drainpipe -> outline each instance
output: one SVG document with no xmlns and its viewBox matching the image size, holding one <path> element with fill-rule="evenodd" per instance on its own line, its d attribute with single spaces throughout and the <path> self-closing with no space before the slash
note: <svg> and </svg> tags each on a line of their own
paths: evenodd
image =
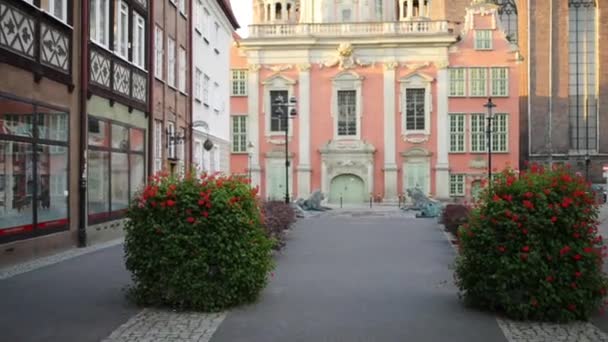
<svg viewBox="0 0 608 342">
<path fill-rule="evenodd" d="M 87 234 L 86 230 L 87 224 L 87 168 L 88 116 L 87 109 L 88 87 L 88 72 L 89 68 L 88 57 L 88 42 L 89 1 L 80 1 L 81 14 L 80 29 L 81 48 L 80 61 L 80 99 L 79 110 L 80 116 L 79 155 L 79 206 L 78 210 L 79 214 L 78 225 L 78 247 L 85 247 L 87 243 Z"/>
<path fill-rule="evenodd" d="M 193 42 L 194 28 L 192 18 L 194 18 L 193 13 L 193 1 L 189 1 L 189 12 L 188 39 L 189 48 L 188 61 L 189 68 L 187 69 L 189 75 L 188 90 L 187 90 L 190 95 L 189 97 L 188 106 L 189 110 L 188 114 L 189 122 L 186 126 L 188 131 L 185 136 L 189 135 L 190 139 L 186 140 L 188 151 L 188 161 L 189 165 L 185 165 L 186 169 L 186 172 L 189 172 L 193 164 L 193 95 L 194 97 L 193 90 L 193 57 L 194 49 Z"/>
<path fill-rule="evenodd" d="M 549 1 L 549 16 L 550 20 L 549 35 L 549 93 L 549 114 L 548 112 L 549 120 L 548 125 L 549 153 L 549 162 L 551 166 L 553 163 L 552 154 L 553 156 L 552 131 L 553 103 L 553 19 L 553 1 Z"/>
<path fill-rule="evenodd" d="M 147 172 L 150 177 L 154 171 L 154 149 L 155 143 L 154 138 L 154 114 L 153 110 L 154 90 L 155 54 L 155 39 L 152 38 L 155 31 L 154 6 L 155 1 L 148 1 L 148 39 L 149 43 L 148 54 L 148 111 L 148 159 L 148 163 Z M 162 139 L 162 133 L 161 135 L 161 141 Z"/>
</svg>

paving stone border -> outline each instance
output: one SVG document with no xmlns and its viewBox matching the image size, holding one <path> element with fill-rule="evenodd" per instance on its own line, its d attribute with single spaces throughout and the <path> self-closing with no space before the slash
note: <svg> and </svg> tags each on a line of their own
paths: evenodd
<svg viewBox="0 0 608 342">
<path fill-rule="evenodd" d="M 547 323 L 535 322 L 523 322 L 497 318 L 497 321 L 503 333 L 509 342 L 604 342 L 608 342 L 608 335 L 589 322 L 577 322 L 566 324 Z"/>
<path fill-rule="evenodd" d="M 119 327 L 107 338 L 101 342 L 163 342 L 167 341 L 180 342 L 208 342 L 214 333 L 225 318 L 227 314 L 227 312 L 213 313 L 180 312 L 155 309 L 145 309 Z"/>
<path fill-rule="evenodd" d="M 98 244 L 82 248 L 75 248 L 49 256 L 11 266 L 4 268 L 0 268 L 0 280 L 8 279 L 14 276 L 35 270 L 77 257 L 83 255 L 101 250 L 107 248 L 119 245 L 124 242 L 124 238 L 125 237 Z"/>
</svg>

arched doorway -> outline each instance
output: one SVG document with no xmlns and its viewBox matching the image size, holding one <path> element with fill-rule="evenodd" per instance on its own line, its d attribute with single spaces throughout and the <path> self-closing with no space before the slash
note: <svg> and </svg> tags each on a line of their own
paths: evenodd
<svg viewBox="0 0 608 342">
<path fill-rule="evenodd" d="M 363 181 L 359 176 L 352 174 L 344 174 L 334 177 L 331 181 L 330 187 L 329 202 L 332 203 L 340 203 L 340 198 L 342 198 L 342 203 L 347 204 L 362 204 L 365 200 L 365 186 Z"/>
</svg>

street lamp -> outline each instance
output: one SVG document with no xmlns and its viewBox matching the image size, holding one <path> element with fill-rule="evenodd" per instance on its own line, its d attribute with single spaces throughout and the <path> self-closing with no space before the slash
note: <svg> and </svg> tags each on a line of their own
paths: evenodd
<svg viewBox="0 0 608 342">
<path fill-rule="evenodd" d="M 251 185 L 252 170 L 251 172 L 252 164 L 252 159 L 254 144 L 250 141 L 247 146 L 248 152 L 248 160 L 249 164 L 248 171 L 248 178 Z"/>
<path fill-rule="evenodd" d="M 492 176 L 492 143 L 491 139 L 493 131 L 492 132 L 493 108 L 497 106 L 492 102 L 492 98 L 490 97 L 484 107 L 487 108 L 487 127 L 486 132 L 487 136 L 488 160 L 488 184 L 492 185 L 491 184 L 492 180 L 491 174 Z"/>
<path fill-rule="evenodd" d="M 298 114 L 295 108 L 297 103 L 297 99 L 293 96 L 290 97 L 288 102 L 286 102 L 282 95 L 276 97 L 271 105 L 272 107 L 272 115 L 281 119 L 284 124 L 283 126 L 285 134 L 285 180 L 286 184 L 285 197 L 285 203 L 290 204 L 289 187 L 289 168 L 290 164 L 289 159 L 289 148 L 288 141 L 289 123 L 289 119 L 293 119 Z"/>
</svg>

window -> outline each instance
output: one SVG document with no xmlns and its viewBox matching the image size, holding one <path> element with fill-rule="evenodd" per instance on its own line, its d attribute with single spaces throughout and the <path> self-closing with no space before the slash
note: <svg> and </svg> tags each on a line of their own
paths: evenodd
<svg viewBox="0 0 608 342">
<path fill-rule="evenodd" d="M 466 91 L 465 87 L 466 81 L 466 68 L 450 68 L 449 71 L 449 96 L 466 96 Z"/>
<path fill-rule="evenodd" d="M 492 130 L 493 131 L 492 138 L 492 152 L 508 152 L 508 114 L 495 114 L 493 119 Z"/>
<path fill-rule="evenodd" d="M 205 37 L 208 41 L 209 37 L 209 26 L 211 22 L 210 19 L 210 15 L 207 9 L 205 7 L 203 10 L 203 14 L 201 17 L 201 21 L 202 21 L 200 25 L 203 31 L 202 33 L 204 38 Z"/>
<path fill-rule="evenodd" d="M 155 76 L 162 80 L 163 78 L 163 66 L 164 60 L 163 31 L 159 26 L 155 26 Z"/>
<path fill-rule="evenodd" d="M 90 39 L 99 45 L 107 48 L 109 41 L 109 0 L 90 0 L 90 21 L 89 25 L 90 33 Z"/>
<path fill-rule="evenodd" d="M 406 88 L 406 113 L 405 117 L 406 123 L 406 130 L 411 131 L 424 131 L 426 127 L 425 118 L 425 89 L 421 88 Z"/>
<path fill-rule="evenodd" d="M 466 195 L 465 194 L 465 175 L 461 174 L 451 174 L 450 177 L 450 196 L 454 197 L 458 197 Z"/>
<path fill-rule="evenodd" d="M 119 123 L 111 122 L 93 117 L 89 117 L 88 187 L 88 218 L 90 222 L 96 222 L 119 218 L 123 217 L 129 204 L 135 193 L 145 182 L 145 130 L 131 127 Z"/>
<path fill-rule="evenodd" d="M 483 152 L 487 151 L 486 133 L 485 131 L 486 123 L 485 114 L 472 114 L 471 117 L 471 152 Z"/>
<path fill-rule="evenodd" d="M 179 76 L 178 74 L 179 89 L 180 91 L 185 93 L 186 91 L 187 66 L 186 63 L 186 52 L 185 48 L 181 47 L 180 47 L 179 51 L 178 60 Z"/>
<path fill-rule="evenodd" d="M 451 152 L 465 152 L 465 114 L 449 114 L 450 145 L 449 150 Z"/>
<path fill-rule="evenodd" d="M 493 118 L 492 127 L 492 152 L 508 152 L 508 114 L 495 114 Z M 485 114 L 471 114 L 471 152 L 487 152 L 487 135 L 486 131 L 487 119 Z"/>
<path fill-rule="evenodd" d="M 477 97 L 482 97 L 487 95 L 487 90 L 486 92 L 487 84 L 487 69 L 483 68 L 470 68 L 470 96 Z"/>
<path fill-rule="evenodd" d="M 144 68 L 145 62 L 145 21 L 143 17 L 137 13 L 133 11 L 133 20 L 134 24 L 133 33 L 133 63 L 139 67 Z"/>
<path fill-rule="evenodd" d="M 129 38 L 128 39 L 129 25 L 129 9 L 126 3 L 122 0 L 117 0 L 116 5 L 116 13 L 115 17 L 116 19 L 116 23 L 114 33 L 114 51 L 120 56 L 126 59 L 128 58 Z"/>
<path fill-rule="evenodd" d="M 197 33 L 201 34 L 201 27 L 202 17 L 201 12 L 202 4 L 200 0 L 196 0 L 194 4 L 193 22 L 194 22 L 195 29 Z"/>
<path fill-rule="evenodd" d="M 167 81 L 169 86 L 174 87 L 175 87 L 175 40 L 170 37 L 168 37 L 168 43 L 167 47 L 168 51 L 167 72 Z"/>
<path fill-rule="evenodd" d="M 382 1 L 384 0 L 375 0 L 375 5 L 376 19 L 380 21 L 382 21 L 383 17 L 383 5 Z"/>
<path fill-rule="evenodd" d="M 39 104 L 35 105 L 17 100 L 0 97 L 0 171 L 0 243 L 25 237 L 32 233 L 54 232 L 68 229 L 68 173 L 69 147 L 67 139 L 69 116 L 67 112 Z"/>
<path fill-rule="evenodd" d="M 247 116 L 232 116 L 232 152 L 237 153 L 244 153 L 248 152 L 247 149 Z"/>
<path fill-rule="evenodd" d="M 219 113 L 221 105 L 221 98 L 220 100 L 221 95 L 219 89 L 219 84 L 216 82 L 214 82 L 213 97 L 213 107 L 215 111 Z"/>
<path fill-rule="evenodd" d="M 196 68 L 195 75 L 195 99 L 199 100 L 200 101 L 201 100 L 202 92 L 202 83 L 201 85 L 202 79 L 201 81 L 202 75 L 202 71 L 198 68 Z"/>
<path fill-rule="evenodd" d="M 491 96 L 509 96 L 508 68 L 491 68 Z"/>
<path fill-rule="evenodd" d="M 154 159 L 154 173 L 158 172 L 162 170 L 162 138 L 163 126 L 161 120 L 154 120 L 154 153 L 153 151 Z"/>
<path fill-rule="evenodd" d="M 247 69 L 239 69 L 237 70 L 232 70 L 231 73 L 232 77 L 231 78 L 231 96 L 247 96 Z"/>
<path fill-rule="evenodd" d="M 46 0 L 49 2 L 43 2 L 43 9 L 58 19 L 64 22 L 67 22 L 67 0 Z"/>
<path fill-rule="evenodd" d="M 337 94 L 338 104 L 338 112 L 337 129 L 338 136 L 357 136 L 356 97 L 356 90 L 338 90 Z"/>
<path fill-rule="evenodd" d="M 475 30 L 475 49 L 480 50 L 491 50 L 492 48 L 492 31 L 490 30 Z"/>
<path fill-rule="evenodd" d="M 209 87 L 210 79 L 205 73 L 203 80 L 203 103 L 207 106 L 209 106 Z"/>
<path fill-rule="evenodd" d="M 584 150 L 597 150 L 598 99 L 597 86 L 599 81 L 598 76 L 596 59 L 598 58 L 596 45 L 598 41 L 597 27 L 597 10 L 595 0 L 569 0 L 569 106 L 570 148 L 577 151 Z"/>
<path fill-rule="evenodd" d="M 187 14 L 186 1 L 187 0 L 178 0 L 178 7 L 180 12 L 185 15 Z"/>
<path fill-rule="evenodd" d="M 271 132 L 284 132 L 286 123 L 285 121 L 288 114 L 288 110 L 287 106 L 282 106 L 282 107 L 274 105 L 276 99 L 281 97 L 284 103 L 288 101 L 288 90 L 280 90 L 278 91 L 270 91 L 270 102 L 271 106 L 270 129 Z"/>
<path fill-rule="evenodd" d="M 351 20 L 351 10 L 349 9 L 343 9 L 342 12 L 342 21 L 345 22 L 350 22 Z"/>
<path fill-rule="evenodd" d="M 168 122 L 167 127 L 167 138 L 168 144 L 167 142 L 168 150 L 168 158 L 171 159 L 176 159 L 176 145 L 174 139 L 174 138 L 176 134 L 175 124 L 172 122 Z"/>
<path fill-rule="evenodd" d="M 498 12 L 502 26 L 504 30 L 508 40 L 513 43 L 517 43 L 518 39 L 518 30 L 517 26 L 518 22 L 518 15 L 516 3 L 515 4 L 516 0 L 492 0 L 498 7 Z"/>
<path fill-rule="evenodd" d="M 220 27 L 218 23 L 216 21 L 214 24 L 213 39 L 213 43 L 217 48 L 219 41 L 219 29 Z"/>
</svg>

